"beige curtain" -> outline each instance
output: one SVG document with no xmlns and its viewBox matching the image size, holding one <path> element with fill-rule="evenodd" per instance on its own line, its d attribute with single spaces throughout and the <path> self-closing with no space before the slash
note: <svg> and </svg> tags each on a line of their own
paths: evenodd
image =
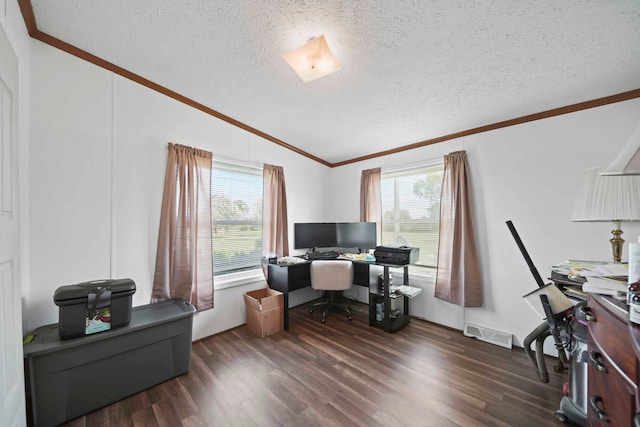
<svg viewBox="0 0 640 427">
<path fill-rule="evenodd" d="M 372 168 L 374 169 L 363 170 L 361 176 L 360 207 L 360 221 L 367 222 L 376 222 L 376 239 L 379 244 L 381 241 L 381 221 L 382 217 L 381 198 L 381 168 Z"/>
<path fill-rule="evenodd" d="M 262 256 L 273 255 L 281 257 L 289 255 L 288 241 L 288 231 L 286 189 L 283 167 L 264 164 L 263 169 L 263 225 Z M 267 268 L 263 264 L 263 269 L 266 279 L 267 275 Z"/>
<path fill-rule="evenodd" d="M 179 298 L 190 301 L 200 312 L 214 307 L 213 292 L 211 206 L 211 181 L 212 153 L 190 147 L 169 143 L 168 155 L 158 241 L 155 272 L 151 302 L 158 302 L 174 298 Z"/>
<path fill-rule="evenodd" d="M 474 235 L 473 216 L 471 201 L 471 192 L 467 170 L 466 151 L 459 151 L 445 155 L 445 163 L 441 197 L 439 247 L 435 294 L 437 298 L 466 307 L 477 307 L 482 305 L 482 290 L 481 277 Z"/>
</svg>

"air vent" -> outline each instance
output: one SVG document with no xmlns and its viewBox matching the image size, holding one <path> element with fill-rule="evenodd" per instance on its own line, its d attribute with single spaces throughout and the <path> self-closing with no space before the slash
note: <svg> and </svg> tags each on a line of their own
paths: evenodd
<svg viewBox="0 0 640 427">
<path fill-rule="evenodd" d="M 511 349 L 512 347 L 512 335 L 504 332 L 496 331 L 491 329 L 470 324 L 465 324 L 464 334 L 465 336 L 474 337 L 482 341 L 488 342 L 499 346 Z"/>
</svg>

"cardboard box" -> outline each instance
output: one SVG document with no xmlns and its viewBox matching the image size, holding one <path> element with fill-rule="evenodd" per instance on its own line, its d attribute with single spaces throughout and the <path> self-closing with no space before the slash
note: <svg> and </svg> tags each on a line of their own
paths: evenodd
<svg viewBox="0 0 640 427">
<path fill-rule="evenodd" d="M 244 295 L 246 310 L 246 322 L 247 328 L 258 336 L 262 337 L 274 334 L 282 330 L 283 325 L 284 297 L 282 292 L 267 288 L 246 292 Z"/>
</svg>

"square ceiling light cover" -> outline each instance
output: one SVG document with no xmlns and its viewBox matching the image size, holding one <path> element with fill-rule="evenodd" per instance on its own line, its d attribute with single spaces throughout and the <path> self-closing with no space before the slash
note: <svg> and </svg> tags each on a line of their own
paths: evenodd
<svg viewBox="0 0 640 427">
<path fill-rule="evenodd" d="M 320 35 L 319 37 L 313 38 L 304 45 L 296 49 L 281 55 L 305 83 L 323 77 L 341 69 L 342 67 L 333 56 L 326 42 L 324 35 Z"/>
</svg>

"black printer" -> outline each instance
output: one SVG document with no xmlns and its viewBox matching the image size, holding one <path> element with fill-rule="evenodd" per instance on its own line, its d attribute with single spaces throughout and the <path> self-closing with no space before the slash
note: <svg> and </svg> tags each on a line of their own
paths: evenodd
<svg viewBox="0 0 640 427">
<path fill-rule="evenodd" d="M 376 246 L 374 253 L 377 262 L 381 263 L 397 265 L 404 265 L 416 263 L 419 257 L 419 248 L 414 248 L 406 246 L 395 245 Z"/>
</svg>

